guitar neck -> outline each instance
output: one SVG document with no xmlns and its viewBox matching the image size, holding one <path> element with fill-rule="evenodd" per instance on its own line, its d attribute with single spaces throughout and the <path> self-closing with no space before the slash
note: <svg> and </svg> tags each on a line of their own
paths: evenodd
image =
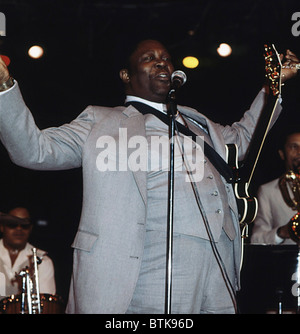
<svg viewBox="0 0 300 334">
<path fill-rule="evenodd" d="M 264 110 L 260 117 L 252 139 L 247 152 L 246 157 L 240 167 L 239 175 L 244 182 L 250 184 L 253 175 L 259 158 L 266 138 L 268 132 L 272 123 L 273 115 L 279 101 L 279 96 L 277 95 L 269 94 L 265 105 Z"/>
<path fill-rule="evenodd" d="M 265 45 L 265 66 L 266 76 L 269 82 L 269 94 L 266 94 L 267 98 L 266 103 L 259 119 L 245 158 L 239 170 L 239 176 L 242 181 L 250 184 L 254 172 L 263 146 L 272 121 L 273 115 L 279 100 L 279 98 L 281 91 L 281 62 L 280 57 L 273 43 L 271 46 Z"/>
</svg>

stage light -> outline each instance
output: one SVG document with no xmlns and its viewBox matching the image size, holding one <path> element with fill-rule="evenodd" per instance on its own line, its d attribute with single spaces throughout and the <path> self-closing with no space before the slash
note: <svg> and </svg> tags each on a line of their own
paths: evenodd
<svg viewBox="0 0 300 334">
<path fill-rule="evenodd" d="M 39 46 L 36 45 L 31 47 L 30 48 L 28 51 L 28 55 L 32 58 L 37 59 L 43 56 L 44 52 L 43 48 Z"/>
<path fill-rule="evenodd" d="M 222 57 L 228 57 L 232 52 L 232 48 L 226 43 L 221 43 L 218 48 L 217 50 L 218 54 Z"/>
<path fill-rule="evenodd" d="M 183 61 L 182 60 L 184 66 L 188 68 L 192 68 L 192 69 L 197 67 L 199 65 L 199 61 L 196 57 L 190 56 L 188 56 L 184 58 Z"/>
</svg>

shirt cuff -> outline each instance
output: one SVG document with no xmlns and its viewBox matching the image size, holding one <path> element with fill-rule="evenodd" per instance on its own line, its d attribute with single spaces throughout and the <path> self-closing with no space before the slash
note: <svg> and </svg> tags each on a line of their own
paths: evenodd
<svg viewBox="0 0 300 334">
<path fill-rule="evenodd" d="M 16 80 L 14 79 L 13 78 L 14 83 L 13 86 L 4 91 L 2 91 L 0 92 L 0 96 L 8 92 L 14 88 L 16 84 Z"/>
<path fill-rule="evenodd" d="M 284 240 L 284 239 L 278 236 L 276 232 L 275 237 L 275 243 L 276 245 L 281 244 Z"/>
</svg>

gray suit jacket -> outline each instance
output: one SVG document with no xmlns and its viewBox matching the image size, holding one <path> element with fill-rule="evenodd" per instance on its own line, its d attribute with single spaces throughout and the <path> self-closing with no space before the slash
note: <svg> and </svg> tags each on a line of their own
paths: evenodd
<svg viewBox="0 0 300 334">
<path fill-rule="evenodd" d="M 124 313 L 129 305 L 139 273 L 144 243 L 147 195 L 146 191 L 147 175 L 146 171 L 100 172 L 96 167 L 96 161 L 99 150 L 96 146 L 97 139 L 101 136 L 111 136 L 119 143 L 119 128 L 126 128 L 128 137 L 136 135 L 145 136 L 144 116 L 131 106 L 127 108 L 122 106 L 113 108 L 90 106 L 69 124 L 40 131 L 35 125 L 32 115 L 24 103 L 17 84 L 9 91 L 0 96 L 0 136 L 12 159 L 18 165 L 32 169 L 43 170 L 53 170 L 66 169 L 83 166 L 83 208 L 78 231 L 73 244 L 74 250 L 74 264 L 67 313 Z M 240 159 L 245 154 L 259 116 L 264 104 L 265 94 L 261 91 L 252 104 L 250 110 L 245 113 L 241 121 L 225 127 L 212 122 L 193 109 L 179 106 L 179 110 L 185 115 L 192 117 L 201 123 L 207 125 L 215 150 L 225 159 L 225 143 L 236 143 L 240 150 Z M 209 215 L 211 185 L 204 180 L 201 184 L 201 198 L 214 234 L 219 235 L 222 228 L 213 215 Z M 232 188 L 228 186 L 228 200 L 238 236 L 239 230 L 236 204 Z M 234 240 L 237 268 L 239 272 L 240 247 L 240 237 Z M 280 106 L 276 109 L 275 118 L 279 117 Z M 207 236 L 203 227 L 203 237 Z"/>
</svg>

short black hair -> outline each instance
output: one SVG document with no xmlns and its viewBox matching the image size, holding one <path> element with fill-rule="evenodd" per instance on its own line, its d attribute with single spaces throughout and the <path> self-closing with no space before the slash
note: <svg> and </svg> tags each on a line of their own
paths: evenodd
<svg viewBox="0 0 300 334">
<path fill-rule="evenodd" d="M 145 40 L 155 40 L 159 42 L 167 47 L 166 42 L 159 37 L 162 37 L 154 33 L 150 33 L 140 32 L 140 34 L 138 31 L 133 34 L 122 34 L 118 36 L 118 40 L 115 44 L 114 54 L 115 56 L 115 67 L 117 71 L 125 68 L 130 70 L 130 58 L 131 56 L 137 48 L 140 43 Z"/>
<path fill-rule="evenodd" d="M 298 133 L 300 134 L 300 124 L 296 123 L 297 124 L 291 124 L 286 126 L 281 130 L 279 134 L 280 138 L 279 143 L 279 149 L 283 150 L 289 136 Z"/>
</svg>

